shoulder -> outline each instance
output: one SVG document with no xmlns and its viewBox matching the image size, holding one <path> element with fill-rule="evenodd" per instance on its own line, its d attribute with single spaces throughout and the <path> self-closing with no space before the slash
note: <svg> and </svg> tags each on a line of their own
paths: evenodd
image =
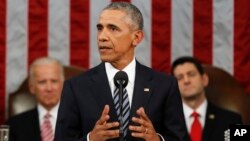
<svg viewBox="0 0 250 141">
<path fill-rule="evenodd" d="M 136 78 L 140 79 L 144 79 L 145 81 L 149 82 L 150 85 L 155 88 L 164 91 L 170 91 L 174 92 L 174 93 L 178 91 L 178 84 L 176 78 L 171 75 L 170 75 L 166 73 L 160 72 L 152 69 L 146 66 L 142 65 L 139 63 L 137 63 L 136 70 Z"/>
<path fill-rule="evenodd" d="M 105 73 L 105 68 L 104 63 L 100 63 L 100 64 L 90 69 L 89 69 L 82 73 L 67 80 L 65 82 L 82 83 L 86 82 L 88 83 L 90 79 L 92 79 L 93 76 L 98 74 L 101 73 Z"/>
<path fill-rule="evenodd" d="M 208 105 L 208 111 L 213 112 L 218 116 L 219 116 L 219 118 L 226 120 L 231 120 L 233 122 L 240 122 L 242 121 L 241 116 L 241 115 L 235 112 L 222 108 L 213 104 L 209 102 Z"/>
<path fill-rule="evenodd" d="M 153 69 L 141 64 L 138 62 L 137 63 L 137 70 L 141 72 L 140 73 L 144 72 L 146 74 L 151 76 L 153 78 L 151 79 L 156 79 L 162 81 L 166 81 L 171 82 L 176 81 L 176 78 L 174 76 L 170 75 L 169 74 L 165 72 L 166 73 L 158 71 L 157 71 Z"/>
<path fill-rule="evenodd" d="M 15 125 L 25 123 L 27 121 L 29 122 L 31 119 L 38 118 L 38 113 L 37 108 L 30 110 L 20 114 L 14 116 L 9 118 L 7 121 L 7 124 L 11 124 Z"/>
</svg>

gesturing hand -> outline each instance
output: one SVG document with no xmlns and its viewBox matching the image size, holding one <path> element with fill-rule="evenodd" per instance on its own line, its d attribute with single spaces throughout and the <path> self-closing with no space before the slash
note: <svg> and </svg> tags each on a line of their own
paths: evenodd
<svg viewBox="0 0 250 141">
<path fill-rule="evenodd" d="M 130 125 L 129 128 L 132 132 L 132 136 L 135 137 L 142 138 L 146 140 L 147 141 L 160 141 L 160 138 L 156 132 L 151 121 L 146 114 L 144 110 L 145 109 L 141 107 L 135 112 L 137 113 L 139 117 L 134 117 L 133 116 L 132 121 L 139 124 L 139 126 L 134 126 Z"/>
<path fill-rule="evenodd" d="M 109 130 L 112 128 L 120 126 L 118 122 L 112 122 L 108 123 L 107 121 L 109 120 L 110 116 L 108 115 L 109 111 L 109 106 L 107 105 L 105 105 L 104 110 L 103 108 L 102 114 L 98 121 L 96 123 L 94 129 L 90 132 L 89 137 L 90 141 L 104 141 L 108 139 L 115 138 L 119 137 L 119 129 Z"/>
</svg>

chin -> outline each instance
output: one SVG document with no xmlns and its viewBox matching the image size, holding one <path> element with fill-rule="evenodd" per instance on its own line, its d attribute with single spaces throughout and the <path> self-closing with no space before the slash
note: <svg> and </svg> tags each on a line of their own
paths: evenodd
<svg viewBox="0 0 250 141">
<path fill-rule="evenodd" d="M 196 94 L 189 94 L 184 96 L 185 98 L 186 99 L 191 99 L 189 100 L 194 99 L 195 99 L 199 96 Z"/>
<path fill-rule="evenodd" d="M 104 62 L 111 62 L 110 58 L 105 57 L 101 57 L 101 61 Z"/>
</svg>

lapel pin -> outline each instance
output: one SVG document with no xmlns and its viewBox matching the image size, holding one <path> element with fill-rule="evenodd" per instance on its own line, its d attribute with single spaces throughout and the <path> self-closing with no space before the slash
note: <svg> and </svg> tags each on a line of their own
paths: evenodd
<svg viewBox="0 0 250 141">
<path fill-rule="evenodd" d="M 215 115 L 214 114 L 210 114 L 209 117 L 209 119 L 215 119 Z"/>
<path fill-rule="evenodd" d="M 148 88 L 144 88 L 144 92 L 149 92 L 151 90 Z"/>
</svg>

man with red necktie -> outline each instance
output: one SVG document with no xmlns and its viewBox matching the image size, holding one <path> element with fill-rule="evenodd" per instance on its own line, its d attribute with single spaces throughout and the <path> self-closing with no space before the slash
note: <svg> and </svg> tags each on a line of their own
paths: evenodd
<svg viewBox="0 0 250 141">
<path fill-rule="evenodd" d="M 224 132 L 228 129 L 230 124 L 238 124 L 242 123 L 240 115 L 226 110 L 221 108 L 214 105 L 208 101 L 205 95 L 205 87 L 208 85 L 209 81 L 208 75 L 205 73 L 201 64 L 198 60 L 192 57 L 187 56 L 176 59 L 172 65 L 171 72 L 177 79 L 183 103 L 183 108 L 187 130 L 190 136 L 191 141 L 224 141 Z"/>
</svg>

